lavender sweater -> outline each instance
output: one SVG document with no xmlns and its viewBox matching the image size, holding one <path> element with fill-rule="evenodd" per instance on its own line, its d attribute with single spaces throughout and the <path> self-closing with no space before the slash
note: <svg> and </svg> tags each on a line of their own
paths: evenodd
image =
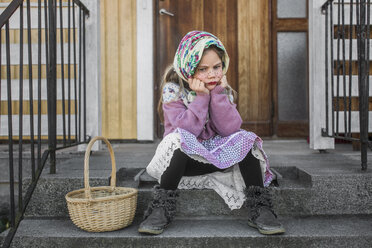
<svg viewBox="0 0 372 248">
<path fill-rule="evenodd" d="M 218 85 L 208 94 L 198 94 L 194 100 L 187 107 L 181 98 L 175 101 L 171 101 L 167 103 L 163 103 L 164 119 L 164 125 L 165 129 L 164 136 L 172 132 L 177 128 L 181 128 L 188 131 L 193 134 L 198 138 L 204 140 L 208 139 L 218 134 L 224 137 L 228 136 L 236 132 L 240 129 L 242 122 L 240 115 L 236 108 L 236 104 L 232 104 L 229 100 L 227 95 L 223 93 L 225 89 Z M 207 122 L 208 110 L 209 112 L 209 119 Z"/>
</svg>

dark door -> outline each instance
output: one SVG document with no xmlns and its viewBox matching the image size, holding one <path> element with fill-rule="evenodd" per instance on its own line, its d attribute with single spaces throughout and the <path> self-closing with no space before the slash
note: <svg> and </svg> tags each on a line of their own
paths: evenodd
<svg viewBox="0 0 372 248">
<path fill-rule="evenodd" d="M 238 93 L 238 108 L 243 120 L 243 128 L 255 132 L 261 136 L 272 136 L 272 86 L 270 54 L 271 48 L 270 38 L 271 34 L 270 16 L 271 0 L 266 1 L 226 0 L 155 0 L 156 29 L 155 76 L 155 104 L 157 105 L 160 94 L 159 90 L 162 74 L 167 66 L 173 62 L 173 58 L 179 42 L 186 33 L 192 30 L 204 30 L 217 36 L 224 44 L 230 57 L 230 66 L 227 74 L 228 82 Z M 157 136 L 161 139 L 163 132 L 163 127 L 159 120 L 157 112 L 155 115 Z M 174 15 L 159 14 L 160 10 L 166 11 Z"/>
</svg>

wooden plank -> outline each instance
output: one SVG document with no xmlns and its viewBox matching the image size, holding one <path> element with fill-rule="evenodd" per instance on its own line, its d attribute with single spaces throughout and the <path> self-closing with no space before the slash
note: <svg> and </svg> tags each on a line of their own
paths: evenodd
<svg viewBox="0 0 372 248">
<path fill-rule="evenodd" d="M 272 125 L 271 121 L 248 121 L 242 123 L 242 127 L 241 128 L 246 130 L 251 131 L 257 134 L 261 137 L 268 137 L 272 135 L 271 129 L 272 131 Z"/>
<path fill-rule="evenodd" d="M 248 97 L 249 89 L 248 87 L 249 75 L 248 71 L 249 67 L 249 48 L 247 40 L 249 40 L 248 33 L 245 29 L 249 23 L 248 14 L 246 10 L 248 7 L 248 1 L 238 0 L 238 47 L 239 53 L 238 57 L 239 65 L 239 80 L 240 78 L 239 87 L 239 111 L 243 120 L 243 121 L 249 118 L 248 111 L 249 102 L 245 99 Z"/>
<path fill-rule="evenodd" d="M 262 131 L 266 128 L 270 128 L 268 124 L 262 124 L 262 128 L 258 127 L 262 121 L 266 123 L 271 122 L 271 89 L 270 42 L 270 16 L 269 1 L 250 1 L 238 0 L 238 48 L 239 52 L 238 56 L 239 70 L 239 110 L 244 122 L 254 121 L 257 123 L 254 130 L 260 135 L 265 135 L 271 131 Z"/>
<path fill-rule="evenodd" d="M 230 58 L 230 64 L 229 69 L 227 73 L 227 79 L 231 87 L 237 90 L 238 80 L 238 69 L 236 55 L 237 57 L 237 38 L 236 34 L 237 28 L 237 22 L 236 18 L 231 18 L 231 16 L 236 16 L 237 10 L 237 4 L 236 0 L 217 0 L 219 1 L 211 0 L 205 0 L 203 8 L 204 8 L 204 30 L 210 32 L 215 35 L 221 40 L 225 47 Z M 216 18 L 217 15 L 220 18 Z"/>
<path fill-rule="evenodd" d="M 344 111 L 346 108 L 346 111 L 348 111 L 350 107 L 351 111 L 359 111 L 359 97 L 351 97 L 351 101 L 349 97 L 343 98 L 345 97 L 338 97 L 340 98 L 334 97 L 332 102 L 334 109 L 334 111 Z M 369 111 L 372 111 L 372 97 L 369 97 L 368 100 L 368 107 Z M 349 103 L 351 104 L 349 107 Z"/>
<path fill-rule="evenodd" d="M 192 25 L 194 30 L 205 30 L 206 24 L 204 20 L 205 20 L 206 10 L 208 10 L 208 8 L 205 8 L 206 4 L 205 1 L 195 0 L 193 0 L 186 4 L 189 6 L 191 6 L 191 11 L 188 13 L 193 20 L 193 24 Z M 181 11 L 182 5 L 179 5 L 179 11 Z M 187 30 L 190 31 L 192 30 Z"/>
<path fill-rule="evenodd" d="M 342 38 L 343 37 L 346 39 L 350 39 L 350 35 L 352 39 L 357 39 L 357 29 L 356 25 L 352 25 L 350 31 L 350 25 L 344 25 L 344 28 L 341 23 L 340 25 L 334 25 L 333 39 L 337 39 L 338 37 Z M 369 37 L 372 38 L 372 32 L 370 32 Z M 340 32 L 338 35 L 338 31 L 340 30 Z M 355 40 L 354 42 L 356 42 Z"/>
<path fill-rule="evenodd" d="M 204 3 L 204 24 L 205 31 L 210 32 L 216 35 L 223 43 L 224 44 L 228 44 L 226 43 L 227 37 L 227 7 L 226 0 L 205 0 Z M 218 18 L 215 17 L 218 16 Z"/>
<path fill-rule="evenodd" d="M 8 115 L 8 101 L 4 100 L 0 101 L 0 115 Z M 19 100 L 13 100 L 11 104 L 12 106 L 12 115 L 17 115 L 19 114 L 19 110 L 20 102 Z M 30 101 L 28 100 L 24 100 L 23 103 L 23 115 L 29 115 L 30 113 Z M 41 100 L 41 114 L 43 115 L 47 115 L 47 100 Z M 57 115 L 59 115 L 63 114 L 62 107 L 63 100 L 57 100 Z M 38 114 L 38 100 L 33 100 L 33 114 L 36 115 Z M 71 115 L 75 115 L 75 105 L 76 101 L 71 99 L 70 103 L 71 109 L 70 111 Z M 68 112 L 68 100 L 65 100 L 65 113 L 67 116 Z"/>
<path fill-rule="evenodd" d="M 136 0 L 130 1 L 119 1 L 119 33 L 120 48 L 119 59 L 120 63 L 119 70 L 119 104 L 120 118 L 119 123 L 120 137 L 131 138 L 137 138 L 137 115 L 136 86 L 137 88 L 136 79 L 136 13 Z"/>
<path fill-rule="evenodd" d="M 106 137 L 112 139 L 132 139 L 136 138 L 136 62 L 135 56 L 136 50 L 136 35 L 135 30 L 136 24 L 135 20 L 136 16 L 136 1 L 105 0 L 101 2 L 101 37 L 102 51 L 101 49 L 102 67 L 102 134 Z"/>
<path fill-rule="evenodd" d="M 230 58 L 231 64 L 235 64 L 229 67 L 229 70 L 227 74 L 228 81 L 231 87 L 239 93 L 239 89 L 238 87 L 239 83 L 238 56 L 238 41 L 237 32 L 238 34 L 237 18 L 233 18 L 234 22 L 232 24 L 231 21 L 226 26 L 226 30 L 227 34 L 226 41 L 226 48 L 228 52 Z M 226 21 L 231 20 L 230 16 L 237 16 L 237 0 L 229 0 L 227 6 Z M 230 34 L 236 34 L 234 35 L 228 35 Z"/>
<path fill-rule="evenodd" d="M 333 70 L 334 75 L 337 75 L 337 71 L 338 71 L 340 76 L 343 75 L 344 68 L 345 66 L 345 74 L 349 74 L 349 69 L 350 61 L 345 61 L 345 65 L 343 62 L 344 61 L 334 61 L 334 72 Z M 354 75 L 358 75 L 358 61 L 351 61 L 351 74 Z M 372 75 L 372 63 L 369 63 L 369 75 Z M 337 66 L 340 69 L 338 70 L 337 70 Z"/>
<path fill-rule="evenodd" d="M 11 72 L 11 79 L 19 79 L 19 72 L 20 66 L 18 65 L 12 65 L 10 66 Z M 33 63 L 32 68 L 32 78 L 34 79 L 38 79 L 38 65 Z M 7 66 L 2 64 L 1 69 L 1 79 L 7 80 Z M 28 71 L 29 66 L 27 65 L 23 65 L 23 79 L 29 79 L 29 75 Z M 62 68 L 61 64 L 57 64 L 56 69 L 57 69 L 57 73 L 56 77 L 59 79 L 62 78 L 62 74 L 61 69 Z M 41 78 L 46 78 L 46 65 L 44 64 L 45 65 L 41 65 Z M 64 64 L 64 75 L 65 81 L 68 77 L 68 64 Z M 70 74 L 70 78 L 73 79 L 74 77 L 74 65 L 70 63 L 70 70 L 71 70 Z"/>
<path fill-rule="evenodd" d="M 278 121 L 277 128 L 277 133 L 278 137 L 308 137 L 309 133 L 309 125 L 308 121 Z"/>
<path fill-rule="evenodd" d="M 101 1 L 100 8 L 100 14 L 99 12 L 100 18 L 100 38 L 101 46 L 100 50 L 101 68 L 101 113 L 102 131 L 102 135 L 104 135 L 104 130 L 108 128 L 106 126 L 107 114 L 108 116 L 107 107 L 107 96 L 106 98 L 107 93 L 106 84 L 107 80 L 106 59 L 106 53 L 107 45 L 105 32 L 107 23 L 105 19 L 105 15 L 106 11 L 105 1 Z"/>
<path fill-rule="evenodd" d="M 105 6 L 105 16 L 104 16 L 106 23 L 104 33 L 104 37 L 106 40 L 105 54 L 106 58 L 105 71 L 106 80 L 102 82 L 105 88 L 105 100 L 104 104 L 105 114 L 102 123 L 103 130 L 102 131 L 103 135 L 108 138 L 113 138 L 114 134 L 120 136 L 119 131 L 119 121 L 120 123 L 119 112 L 119 81 L 118 77 L 119 71 L 119 57 L 118 55 L 120 52 L 118 32 L 119 31 L 118 24 L 119 11 L 118 4 L 118 0 L 113 0 L 107 1 L 104 2 Z"/>
<path fill-rule="evenodd" d="M 306 32 L 308 29 L 308 24 L 307 19 L 303 18 L 288 18 L 284 19 L 277 19 L 275 20 L 276 30 L 280 32 Z"/>
</svg>

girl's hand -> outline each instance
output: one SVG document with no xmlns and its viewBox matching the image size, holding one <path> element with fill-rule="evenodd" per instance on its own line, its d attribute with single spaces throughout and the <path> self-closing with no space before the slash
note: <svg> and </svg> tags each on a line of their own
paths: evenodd
<svg viewBox="0 0 372 248">
<path fill-rule="evenodd" d="M 223 76 L 220 81 L 219 84 L 221 87 L 226 88 L 228 85 L 227 79 L 225 74 L 224 76 L 223 74 Z"/>
<path fill-rule="evenodd" d="M 209 94 L 209 90 L 206 88 L 204 83 L 198 79 L 194 78 L 190 78 L 189 80 L 188 78 L 188 82 L 191 90 L 195 91 L 198 95 L 198 93 L 202 93 Z"/>
</svg>

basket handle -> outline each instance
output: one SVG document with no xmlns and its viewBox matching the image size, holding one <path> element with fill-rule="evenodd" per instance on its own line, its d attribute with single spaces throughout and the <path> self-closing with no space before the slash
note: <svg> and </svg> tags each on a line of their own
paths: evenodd
<svg viewBox="0 0 372 248">
<path fill-rule="evenodd" d="M 91 189 L 89 183 L 89 160 L 90 154 L 92 147 L 95 142 L 95 141 L 100 140 L 104 141 L 108 147 L 110 153 L 112 168 L 111 177 L 111 181 L 110 186 L 111 186 L 113 190 L 116 186 L 116 164 L 113 149 L 109 141 L 104 137 L 100 136 L 96 136 L 89 142 L 85 153 L 84 166 L 84 176 L 85 194 L 86 198 L 91 199 Z"/>
</svg>

